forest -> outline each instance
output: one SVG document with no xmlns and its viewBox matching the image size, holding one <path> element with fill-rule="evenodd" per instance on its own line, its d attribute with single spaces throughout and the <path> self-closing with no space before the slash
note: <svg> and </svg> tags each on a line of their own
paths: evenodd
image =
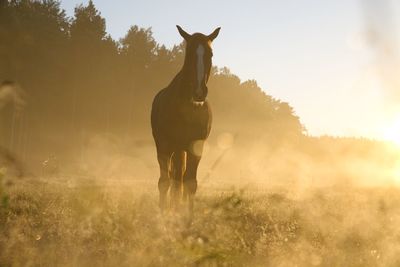
<svg viewBox="0 0 400 267">
<path fill-rule="evenodd" d="M 16 81 L 27 93 L 26 108 L 22 114 L 13 120 L 10 109 L 2 114 L 1 133 L 1 144 L 26 158 L 33 154 L 40 158 L 50 153 L 67 153 L 84 145 L 88 136 L 95 134 L 104 134 L 136 140 L 149 139 L 149 117 L 151 102 L 155 94 L 169 83 L 182 65 L 184 54 L 184 43 L 168 48 L 156 41 L 153 37 L 151 28 L 143 28 L 133 25 L 122 39 L 114 40 L 106 31 L 106 22 L 91 0 L 87 6 L 76 6 L 74 18 L 67 17 L 57 1 L 1 1 L 0 8 L 0 75 L 1 79 Z M 234 134 L 245 128 L 249 128 L 243 134 L 261 135 L 280 140 L 298 138 L 305 130 L 290 104 L 274 98 L 261 89 L 254 80 L 242 81 L 226 67 L 213 67 L 210 79 L 210 98 L 215 116 L 215 132 L 226 131 Z"/>
<path fill-rule="evenodd" d="M 92 1 L 76 7 L 73 17 L 68 17 L 58 1 L 0 0 L 0 79 L 16 81 L 25 93 L 25 106 L 22 112 L 16 113 L 11 105 L 2 110 L 0 124 L 0 145 L 16 154 L 33 170 L 39 171 L 42 162 L 50 156 L 56 157 L 65 170 L 88 171 L 91 165 L 97 165 L 99 153 L 108 154 L 100 162 L 105 165 L 117 165 L 116 169 L 129 164 L 129 159 L 138 158 L 146 165 L 147 172 L 156 165 L 147 162 L 155 162 L 149 121 L 151 102 L 156 93 L 167 85 L 182 67 L 185 49 L 184 42 L 169 49 L 155 40 L 151 29 L 133 25 L 122 39 L 114 40 L 106 31 L 106 22 Z M 393 151 L 390 145 L 378 141 L 352 137 L 311 137 L 290 104 L 273 97 L 254 80 L 243 81 L 226 67 L 213 66 L 209 83 L 209 99 L 213 112 L 213 127 L 209 141 L 210 153 L 208 165 L 228 165 L 235 161 L 242 162 L 237 172 L 259 173 L 260 178 L 270 172 L 272 177 L 291 177 L 296 180 L 307 169 L 306 176 L 319 176 L 318 169 L 326 170 L 334 161 L 337 167 L 328 173 L 332 178 L 343 177 L 364 176 L 352 170 L 353 166 L 347 162 L 356 160 L 358 165 L 368 166 L 366 174 L 374 177 L 383 168 L 395 169 L 397 151 Z M 384 181 L 391 180 L 391 173 L 385 173 Z M 116 163 L 109 163 L 118 156 L 121 160 Z M 138 171 L 132 168 L 130 175 Z M 177 34 L 171 24 L 172 33 Z M 250 170 L 254 164 L 257 170 Z M 101 171 L 107 173 L 105 166 Z M 292 168 L 286 168 L 288 163 Z"/>
</svg>

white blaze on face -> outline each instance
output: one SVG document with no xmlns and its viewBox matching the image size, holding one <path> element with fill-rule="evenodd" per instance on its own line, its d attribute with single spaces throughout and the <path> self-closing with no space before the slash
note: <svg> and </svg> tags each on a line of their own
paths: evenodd
<svg viewBox="0 0 400 267">
<path fill-rule="evenodd" d="M 202 88 L 201 88 L 204 77 L 204 54 L 205 50 L 203 46 L 203 45 L 200 44 L 197 49 L 196 51 L 197 57 L 197 86 L 196 93 L 199 95 L 201 95 L 202 91 L 201 93 Z"/>
</svg>

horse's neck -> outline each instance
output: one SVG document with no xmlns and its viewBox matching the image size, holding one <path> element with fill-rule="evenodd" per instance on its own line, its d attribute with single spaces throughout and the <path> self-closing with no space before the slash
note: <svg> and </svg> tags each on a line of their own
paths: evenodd
<svg viewBox="0 0 400 267">
<path fill-rule="evenodd" d="M 168 87 L 168 90 L 172 93 L 173 93 L 177 95 L 181 94 L 184 89 L 189 86 L 190 86 L 188 80 L 186 76 L 185 78 L 186 72 L 183 68 L 182 68 L 174 78 L 171 82 Z"/>
</svg>

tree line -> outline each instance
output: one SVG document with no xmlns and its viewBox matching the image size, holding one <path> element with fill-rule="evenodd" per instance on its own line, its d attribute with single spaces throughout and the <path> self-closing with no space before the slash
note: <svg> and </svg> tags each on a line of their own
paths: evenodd
<svg viewBox="0 0 400 267">
<path fill-rule="evenodd" d="M 26 157 L 50 151 L 65 151 L 82 145 L 90 135 L 97 133 L 129 139 L 150 139 L 149 115 L 152 99 L 159 90 L 166 86 L 182 66 L 184 57 L 184 43 L 168 48 L 154 39 L 151 28 L 143 28 L 136 25 L 132 26 L 123 38 L 115 41 L 106 31 L 106 22 L 91 0 L 85 5 L 78 5 L 75 9 L 73 17 L 68 17 L 57 0 L 0 0 L 0 80 L 14 80 L 26 91 L 26 106 L 22 115 L 14 116 L 12 107 L 5 108 L 0 116 L 0 145 Z M 213 66 L 209 83 L 209 99 L 212 105 L 214 116 L 214 133 L 227 132 L 247 138 L 251 136 L 267 136 L 271 142 L 280 142 L 284 140 L 294 140 L 304 134 L 304 128 L 290 105 L 265 93 L 254 80 L 242 81 L 226 67 L 220 68 Z"/>
</svg>

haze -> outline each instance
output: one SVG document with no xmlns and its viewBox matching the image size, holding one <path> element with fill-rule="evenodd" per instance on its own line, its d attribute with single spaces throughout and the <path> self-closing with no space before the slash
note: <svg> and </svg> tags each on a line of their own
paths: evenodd
<svg viewBox="0 0 400 267">
<path fill-rule="evenodd" d="M 211 1 L 95 1 L 13 0 L 0 3 L 0 266 L 305 266 L 335 266 L 374 267 L 399 266 L 400 258 L 400 110 L 396 108 L 400 102 L 398 27 L 399 2 L 370 0 L 360 1 Z M 191 68 L 196 62 L 191 61 L 201 42 L 206 49 L 203 60 L 209 74 L 207 104 L 193 94 Z M 223 28 L 213 43 L 214 67 L 209 70 L 210 50 L 204 43 L 216 37 L 211 32 L 219 26 Z M 193 132 L 210 126 L 205 110 L 210 105 L 212 112 L 212 123 L 209 138 Z M 191 37 L 180 28 L 180 33 L 188 40 L 185 46 L 175 24 L 190 32 L 196 31 L 208 35 L 208 39 Z M 153 137 L 162 136 L 156 143 L 169 148 L 158 158 Z M 194 163 L 201 155 L 201 161 L 195 179 Z M 193 196 L 189 201 L 181 188 Z M 382 139 L 398 142 L 397 146 Z"/>
<path fill-rule="evenodd" d="M 325 2 L 310 0 L 298 2 L 294 1 L 178 1 L 112 1 L 99 0 L 94 2 L 107 22 L 107 30 L 115 40 L 123 37 L 130 26 L 135 24 L 144 27 L 152 27 L 155 39 L 169 47 L 181 42 L 180 36 L 176 33 L 175 24 L 180 24 L 189 31 L 207 32 L 218 26 L 223 27 L 221 38 L 214 44 L 215 50 L 214 64 L 220 67 L 227 66 L 243 80 L 255 79 L 267 93 L 291 104 L 310 134 L 315 135 L 362 136 L 372 138 L 393 140 L 393 134 L 387 131 L 395 127 L 398 118 L 397 101 L 392 101 L 393 97 L 387 94 L 387 85 L 382 80 L 377 70 L 377 56 L 367 41 L 367 34 L 375 16 L 384 17 L 378 25 L 388 30 L 392 37 L 399 32 L 397 15 L 400 9 L 399 3 L 395 1 L 380 1 L 382 7 L 372 1 L 333 1 Z M 72 16 L 75 5 L 89 1 L 72 0 L 62 2 L 62 7 L 66 9 L 68 15 Z"/>
</svg>

